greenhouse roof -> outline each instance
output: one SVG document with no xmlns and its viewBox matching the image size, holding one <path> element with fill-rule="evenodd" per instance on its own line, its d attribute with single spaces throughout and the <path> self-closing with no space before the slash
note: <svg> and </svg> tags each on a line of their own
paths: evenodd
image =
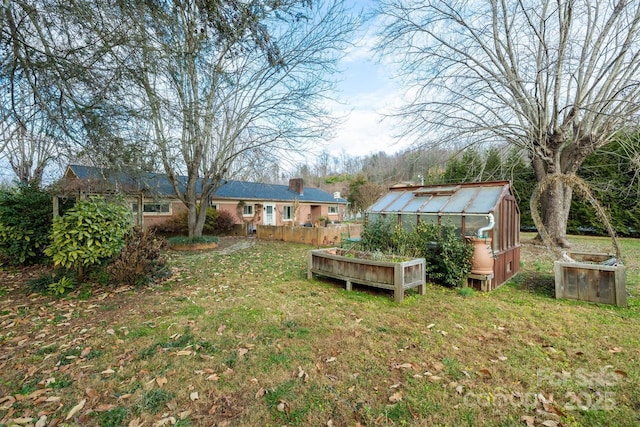
<svg viewBox="0 0 640 427">
<path fill-rule="evenodd" d="M 418 186 L 393 188 L 385 195 L 379 198 L 366 212 L 394 214 L 407 213 L 452 215 L 453 214 L 487 214 L 494 211 L 501 198 L 510 193 L 508 181 L 500 181 L 496 182 L 470 183 L 451 185 Z"/>
</svg>

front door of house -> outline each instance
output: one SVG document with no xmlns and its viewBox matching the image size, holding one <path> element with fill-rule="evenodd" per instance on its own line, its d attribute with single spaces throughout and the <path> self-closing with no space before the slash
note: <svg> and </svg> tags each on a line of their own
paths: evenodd
<svg viewBox="0 0 640 427">
<path fill-rule="evenodd" d="M 274 204 L 264 204 L 264 225 L 276 225 L 275 206 Z"/>
</svg>

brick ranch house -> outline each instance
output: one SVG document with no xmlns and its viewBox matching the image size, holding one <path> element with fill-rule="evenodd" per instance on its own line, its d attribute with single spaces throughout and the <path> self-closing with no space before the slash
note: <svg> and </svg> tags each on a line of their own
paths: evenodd
<svg viewBox="0 0 640 427">
<path fill-rule="evenodd" d="M 220 210 L 226 210 L 233 214 L 238 225 L 246 225 L 249 232 L 257 225 L 315 225 L 321 218 L 333 222 L 341 222 L 345 216 L 348 202 L 337 193 L 331 194 L 316 188 L 305 188 L 302 178 L 289 179 L 289 185 L 283 185 L 227 180 L 209 199 L 208 206 Z M 98 195 L 123 194 L 135 215 L 137 223 L 147 227 L 160 224 L 186 210 L 185 206 L 177 197 L 166 175 L 153 173 L 126 174 L 96 167 L 77 165 L 69 165 L 58 185 L 58 191 L 54 199 L 54 214 L 57 214 L 60 197 L 74 198 Z"/>
</svg>

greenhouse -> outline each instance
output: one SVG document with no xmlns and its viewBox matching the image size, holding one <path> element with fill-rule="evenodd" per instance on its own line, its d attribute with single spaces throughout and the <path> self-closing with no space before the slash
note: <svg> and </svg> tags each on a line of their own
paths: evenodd
<svg viewBox="0 0 640 427">
<path fill-rule="evenodd" d="M 493 290 L 518 272 L 520 257 L 520 243 L 519 239 L 520 213 L 509 182 L 504 180 L 496 182 L 466 183 L 451 185 L 413 186 L 398 186 L 390 188 L 388 193 L 377 200 L 367 211 L 368 220 L 394 215 L 405 228 L 411 228 L 421 221 L 440 224 L 451 224 L 464 236 L 478 245 L 474 259 L 474 267 L 469 279 L 469 285 L 485 291 Z M 490 254 L 488 258 L 491 265 L 478 265 L 485 253 Z"/>
</svg>

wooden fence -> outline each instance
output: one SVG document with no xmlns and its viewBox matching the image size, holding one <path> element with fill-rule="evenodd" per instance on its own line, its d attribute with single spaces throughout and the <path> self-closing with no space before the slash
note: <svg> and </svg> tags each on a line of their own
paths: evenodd
<svg viewBox="0 0 640 427">
<path fill-rule="evenodd" d="M 325 227 L 276 226 L 258 225 L 256 229 L 257 238 L 264 240 L 279 240 L 287 242 L 307 243 L 316 246 L 334 246 L 339 245 L 341 241 L 347 238 L 354 239 L 359 238 L 362 228 L 362 224 L 331 224 Z"/>
</svg>

